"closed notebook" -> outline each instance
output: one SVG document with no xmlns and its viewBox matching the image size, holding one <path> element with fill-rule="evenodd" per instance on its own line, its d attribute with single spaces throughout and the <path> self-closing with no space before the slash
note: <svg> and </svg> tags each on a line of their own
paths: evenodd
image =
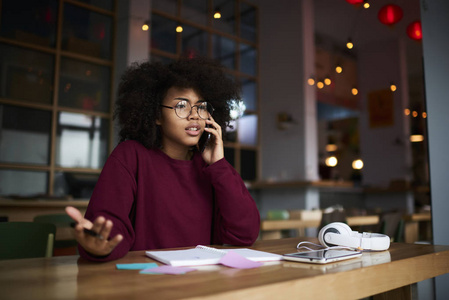
<svg viewBox="0 0 449 300">
<path fill-rule="evenodd" d="M 281 260 L 282 256 L 277 254 L 245 248 L 231 249 L 218 249 L 199 245 L 192 249 L 160 251 L 146 251 L 147 256 L 166 264 L 173 266 L 190 266 L 205 265 L 218 264 L 220 260 L 227 252 L 231 250 L 248 259 L 254 261 L 270 261 Z"/>
</svg>

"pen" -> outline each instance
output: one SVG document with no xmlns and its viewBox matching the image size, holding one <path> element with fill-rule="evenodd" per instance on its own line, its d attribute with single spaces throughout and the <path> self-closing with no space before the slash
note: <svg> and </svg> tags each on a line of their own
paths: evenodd
<svg viewBox="0 0 449 300">
<path fill-rule="evenodd" d="M 85 233 L 94 237 L 96 237 L 100 239 L 104 239 L 102 235 L 90 229 L 88 229 L 83 227 L 83 229 L 84 233 Z M 78 223 L 77 222 L 73 222 L 69 225 L 74 228 Z"/>
</svg>

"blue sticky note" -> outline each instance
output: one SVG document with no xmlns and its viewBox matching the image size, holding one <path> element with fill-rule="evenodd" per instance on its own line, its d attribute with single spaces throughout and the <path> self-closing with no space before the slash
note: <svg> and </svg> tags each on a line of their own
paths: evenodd
<svg viewBox="0 0 449 300">
<path fill-rule="evenodd" d="M 154 268 L 158 266 L 156 263 L 131 263 L 129 264 L 116 264 L 116 268 L 119 270 L 141 270 L 145 269 Z"/>
</svg>

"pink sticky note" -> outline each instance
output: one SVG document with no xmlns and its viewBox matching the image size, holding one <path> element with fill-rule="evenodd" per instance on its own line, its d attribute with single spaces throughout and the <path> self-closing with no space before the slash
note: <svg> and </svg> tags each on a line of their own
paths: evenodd
<svg viewBox="0 0 449 300">
<path fill-rule="evenodd" d="M 255 268 L 259 267 L 263 265 L 261 262 L 256 262 L 248 259 L 239 254 L 234 251 L 230 250 L 231 251 L 228 251 L 226 255 L 221 258 L 219 262 L 220 263 L 226 266 L 234 268 L 245 269 Z"/>
<path fill-rule="evenodd" d="M 195 271 L 195 269 L 186 267 L 175 267 L 167 265 L 163 265 L 165 266 L 161 266 L 154 268 L 149 268 L 141 271 L 140 274 L 183 274 L 191 271 Z"/>
</svg>

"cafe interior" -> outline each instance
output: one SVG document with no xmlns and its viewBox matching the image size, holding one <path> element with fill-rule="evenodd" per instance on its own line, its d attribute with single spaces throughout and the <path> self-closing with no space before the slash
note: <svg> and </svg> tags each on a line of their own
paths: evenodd
<svg viewBox="0 0 449 300">
<path fill-rule="evenodd" d="M 233 102 L 232 121 L 225 135 L 225 157 L 240 174 L 257 204 L 261 218 L 260 240 L 300 236 L 315 236 L 323 224 L 336 221 L 345 222 L 356 230 L 385 233 L 395 242 L 433 244 L 435 224 L 447 224 L 445 220 L 433 221 L 429 156 L 429 135 L 420 0 L 310 0 L 296 1 L 246 0 L 62 0 L 26 1 L 2 0 L 0 10 L 0 215 L 1 222 L 34 221 L 39 215 L 58 215 L 68 203 L 84 211 L 106 158 L 117 144 L 117 127 L 113 117 L 117 86 L 122 72 L 133 62 L 148 60 L 170 63 L 183 53 L 208 56 L 222 62 L 230 76 L 242 83 L 242 102 Z M 76 254 L 76 248 L 66 245 L 54 250 L 54 255 Z M 69 232 L 60 227 L 57 239 L 64 240 Z"/>
</svg>

